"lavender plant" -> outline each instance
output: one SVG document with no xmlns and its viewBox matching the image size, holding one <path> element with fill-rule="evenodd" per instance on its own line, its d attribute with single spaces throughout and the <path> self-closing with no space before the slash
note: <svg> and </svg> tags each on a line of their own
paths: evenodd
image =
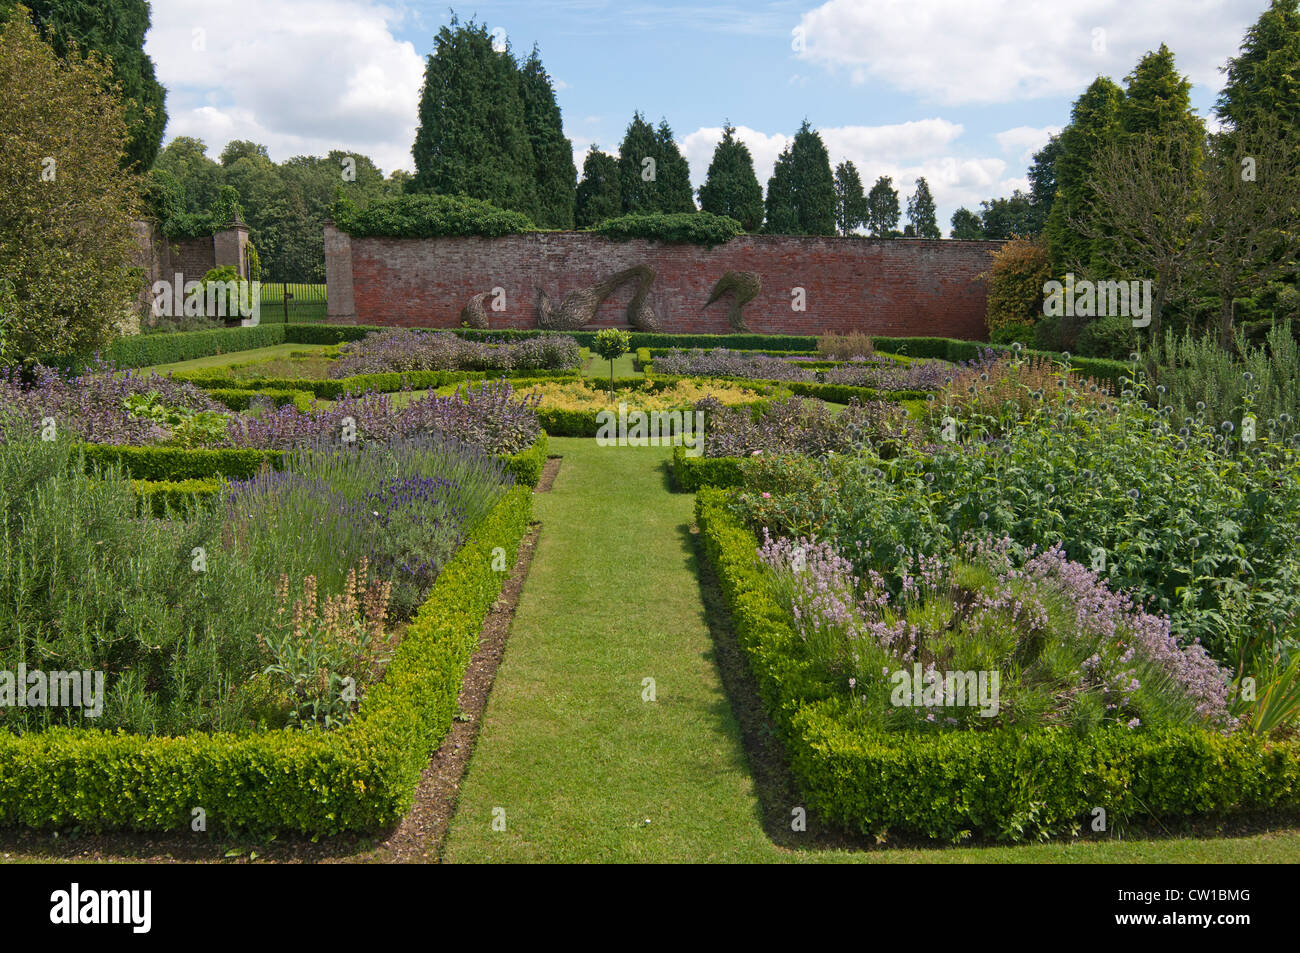
<svg viewBox="0 0 1300 953">
<path fill-rule="evenodd" d="M 696 402 L 695 409 L 706 413 L 705 455 L 710 457 L 747 456 L 758 454 L 797 454 L 820 455 L 874 446 L 882 455 L 893 456 L 915 433 L 905 410 L 895 404 L 874 401 L 863 404 L 855 399 L 837 415 L 821 400 L 798 398 L 774 401 L 758 413 L 747 407 L 729 408 L 710 398 Z"/>
<path fill-rule="evenodd" d="M 1143 725 L 1200 724 L 1227 731 L 1237 724 L 1228 711 L 1228 674 L 1197 644 L 1182 644 L 1171 635 L 1169 619 L 1140 609 L 1129 596 L 1113 591 L 1090 569 L 1067 559 L 1059 547 L 1022 553 L 1008 537 L 967 536 L 953 556 L 907 557 L 890 574 L 869 570 L 863 575 L 828 542 L 765 536 L 758 556 L 770 570 L 776 594 L 792 615 L 805 650 L 824 680 L 846 694 L 856 719 L 889 730 L 945 729 L 1066 724 L 1084 731 L 1106 724 L 1135 729 Z M 993 692 L 966 693 L 977 682 L 949 676 L 982 673 Z"/>
<path fill-rule="evenodd" d="M 562 335 L 543 335 L 518 341 L 493 342 L 468 340 L 450 332 L 398 328 L 372 332 L 359 341 L 346 343 L 340 347 L 340 355 L 331 368 L 331 376 L 338 378 L 369 373 L 447 370 L 502 371 L 524 369 L 562 370 L 576 368 L 579 363 L 579 346 L 574 338 Z"/>
</svg>

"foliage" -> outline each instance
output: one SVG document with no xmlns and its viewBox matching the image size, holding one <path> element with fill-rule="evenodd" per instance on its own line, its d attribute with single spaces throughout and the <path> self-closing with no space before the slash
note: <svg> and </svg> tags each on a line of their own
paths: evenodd
<svg viewBox="0 0 1300 953">
<path fill-rule="evenodd" d="M 67 60 L 74 53 L 83 56 L 97 53 L 111 70 L 111 76 L 105 78 L 105 87 L 114 84 L 120 88 L 128 134 L 125 163 L 136 171 L 148 170 L 157 155 L 167 121 L 164 88 L 156 79 L 153 61 L 144 50 L 145 39 L 150 27 L 150 9 L 146 0 L 0 0 L 0 22 L 11 16 L 19 3 L 28 9 L 34 23 L 59 58 Z"/>
<path fill-rule="evenodd" d="M 710 247 L 725 243 L 743 234 L 743 227 L 734 219 L 714 215 L 707 212 L 677 213 L 629 214 L 601 222 L 594 231 L 601 236 L 617 241 L 640 239 L 673 243 L 702 245 Z"/>
<path fill-rule="evenodd" d="M 871 357 L 874 352 L 874 346 L 870 336 L 862 332 L 826 333 L 817 338 L 817 354 L 825 360 L 863 360 Z"/>
<path fill-rule="evenodd" d="M 1253 123 L 1264 117 L 1279 119 L 1290 127 L 1292 132 L 1300 131 L 1300 7 L 1295 0 L 1271 0 L 1270 5 L 1247 31 L 1237 56 L 1230 58 L 1226 68 L 1226 80 L 1217 100 L 1216 113 L 1230 129 Z"/>
<path fill-rule="evenodd" d="M 849 160 L 836 166 L 834 175 L 836 199 L 836 224 L 840 235 L 849 236 L 859 227 L 867 223 L 868 212 L 863 183 L 855 165 Z"/>
<path fill-rule="evenodd" d="M 986 281 L 987 288 L 986 325 L 991 335 L 1008 326 L 1031 327 L 1042 314 L 1043 289 L 1051 274 L 1047 248 L 1043 242 L 1029 239 L 1015 238 L 994 251 Z"/>
<path fill-rule="evenodd" d="M 891 177 L 882 175 L 873 185 L 867 196 L 867 224 L 870 234 L 874 237 L 892 237 L 896 232 L 900 216 L 899 197 L 893 186 Z"/>
<path fill-rule="evenodd" d="M 926 179 L 922 176 L 915 181 L 915 193 L 908 199 L 907 208 L 908 219 L 918 238 L 935 240 L 943 237 L 937 224 L 935 202 Z"/>
<path fill-rule="evenodd" d="M 367 697 L 357 718 L 340 732 L 272 732 L 252 736 L 192 734 L 176 738 L 142 738 L 92 730 L 53 730 L 25 738 L 0 733 L 0 759 L 10 768 L 0 776 L 0 822 L 42 828 L 76 825 L 82 829 L 189 830 L 195 804 L 221 804 L 209 819 L 224 830 L 289 831 L 317 835 L 388 828 L 408 812 L 416 782 L 451 724 L 466 667 L 478 642 L 481 625 L 499 592 L 503 577 L 493 569 L 494 551 L 500 546 L 511 560 L 530 519 L 532 493 L 519 489 L 509 492 L 446 567 L 425 605 L 407 629 L 382 680 Z"/>
<path fill-rule="evenodd" d="M 756 232 L 761 228 L 763 217 L 763 193 L 755 174 L 752 156 L 747 146 L 735 136 L 735 127 L 728 122 L 724 125 L 722 137 L 716 146 L 703 184 L 698 191 L 700 207 L 703 212 L 736 220 L 746 232 Z"/>
<path fill-rule="evenodd" d="M 769 234 L 836 235 L 836 200 L 835 183 L 826 147 L 819 133 L 805 119 L 791 142 L 778 157 L 767 189 L 764 231 Z"/>
<path fill-rule="evenodd" d="M 573 338 L 559 335 L 496 343 L 468 340 L 447 332 L 394 328 L 369 334 L 360 341 L 343 343 L 339 357 L 330 368 L 330 376 L 336 378 L 375 373 L 444 370 L 497 371 L 531 369 L 565 370 L 579 366 L 579 346 Z"/>
<path fill-rule="evenodd" d="M 537 167 L 527 126 L 519 69 L 510 50 L 497 51 L 485 24 L 461 23 L 453 13 L 450 23 L 439 28 L 433 53 L 428 56 L 419 107 L 419 123 L 412 149 L 416 170 L 407 191 L 442 196 L 464 196 L 537 221 Z"/>
<path fill-rule="evenodd" d="M 535 221 L 541 228 L 570 229 L 574 226 L 576 171 L 573 162 L 572 144 L 564 135 L 561 116 L 551 79 L 542 64 L 538 50 L 535 45 L 528 58 L 519 69 L 518 74 L 525 127 L 533 154 L 536 203 Z"/>
<path fill-rule="evenodd" d="M 1073 104 L 1070 122 L 1060 134 L 1060 153 L 1055 164 L 1056 196 L 1046 227 L 1054 274 L 1060 275 L 1069 270 L 1086 271 L 1093 257 L 1093 240 L 1082 236 L 1074 223 L 1093 221 L 1093 192 L 1088 182 L 1093 176 L 1094 157 L 1109 143 L 1113 141 L 1118 131 L 1119 107 L 1124 93 L 1112 81 L 1099 76 Z"/>
<path fill-rule="evenodd" d="M 414 194 L 395 197 L 378 202 L 335 221 L 338 227 L 356 237 L 429 238 L 453 236 L 472 236 L 493 237 L 530 232 L 537 230 L 530 220 L 518 212 L 506 211 L 487 202 L 463 196 Z"/>
<path fill-rule="evenodd" d="M 134 307 L 139 288 L 130 266 L 135 245 L 132 227 L 139 200 L 136 182 L 121 170 L 126 129 L 122 103 L 105 87 L 111 82 L 108 68 L 96 58 L 59 61 L 20 10 L 0 28 L 0 87 L 7 91 L 0 103 L 0 168 L 6 169 L 7 183 L 0 195 L 0 294 L 0 364 L 37 360 L 41 355 L 64 352 L 89 353 L 109 340 L 122 313 Z"/>
<path fill-rule="evenodd" d="M 914 439 L 914 430 L 905 411 L 896 404 L 878 401 L 862 404 L 855 399 L 837 415 L 824 402 L 796 397 L 774 401 L 759 409 L 727 407 L 715 398 L 707 398 L 696 403 L 696 409 L 704 411 L 708 425 L 705 440 L 705 455 L 709 457 L 755 457 L 760 455 L 789 454 L 826 455 L 870 447 L 883 456 L 894 456 L 901 445 Z"/>
<path fill-rule="evenodd" d="M 622 211 L 618 159 L 604 152 L 593 142 L 584 160 L 582 178 L 577 187 L 575 215 L 575 225 L 580 228 L 588 228 L 620 215 Z"/>
<path fill-rule="evenodd" d="M 693 213 L 695 209 L 687 162 L 678 149 L 667 121 L 661 121 L 656 129 L 636 111 L 620 145 L 618 158 L 619 180 L 622 210 L 626 214 L 659 214 L 672 215 Z"/>
<path fill-rule="evenodd" d="M 985 238 L 982 221 L 980 216 L 964 207 L 956 209 L 951 219 L 951 229 L 950 238 L 957 240 L 980 240 Z"/>
</svg>

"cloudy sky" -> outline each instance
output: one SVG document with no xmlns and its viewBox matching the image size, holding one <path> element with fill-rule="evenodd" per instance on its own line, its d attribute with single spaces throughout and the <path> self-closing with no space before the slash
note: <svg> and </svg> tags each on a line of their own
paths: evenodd
<svg viewBox="0 0 1300 953">
<path fill-rule="evenodd" d="M 1167 42 L 1193 86 L 1193 105 L 1208 118 L 1222 81 L 1220 69 L 1268 0 L 863 0 L 661 3 L 590 0 L 477 0 L 456 12 L 502 32 L 521 58 L 536 43 L 552 77 L 578 164 L 592 142 L 613 153 L 634 110 L 668 121 L 691 164 L 693 183 L 700 185 L 723 122 L 730 119 L 753 153 L 760 182 L 765 184 L 777 155 L 805 117 L 820 130 L 834 163 L 851 158 L 868 184 L 890 174 L 905 200 L 919 174 L 931 183 L 944 229 L 954 209 L 1025 187 L 1030 154 L 1067 121 L 1070 104 L 1098 73 L 1121 82 L 1144 52 Z M 168 91 L 168 139 L 183 134 L 205 140 L 214 159 L 229 139 L 250 139 L 267 145 L 273 160 L 343 148 L 370 155 L 382 169 L 410 168 L 419 88 L 435 32 L 449 19 L 448 0 L 153 0 L 153 25 L 146 46 Z"/>
</svg>

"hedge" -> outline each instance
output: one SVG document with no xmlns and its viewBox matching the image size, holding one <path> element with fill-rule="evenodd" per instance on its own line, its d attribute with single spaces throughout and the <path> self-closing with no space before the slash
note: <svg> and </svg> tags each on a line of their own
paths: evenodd
<svg viewBox="0 0 1300 953">
<path fill-rule="evenodd" d="M 742 485 L 741 458 L 729 457 L 710 458 L 701 456 L 688 456 L 685 447 L 674 447 L 671 467 L 674 489 L 680 492 L 695 492 L 704 487 L 733 487 Z"/>
<path fill-rule="evenodd" d="M 889 733 L 854 727 L 846 717 L 849 703 L 816 676 L 789 614 L 780 606 L 756 557 L 757 539 L 726 507 L 726 491 L 704 488 L 696 497 L 696 518 L 706 556 L 716 573 L 737 639 L 771 718 L 784 742 L 791 770 L 808 808 L 830 824 L 869 835 L 897 831 L 954 841 L 973 833 L 1011 841 L 1070 833 L 1102 807 L 1111 821 L 1142 817 L 1169 818 L 1300 807 L 1300 741 L 1271 742 L 1245 733 L 1229 736 L 1192 728 L 1148 730 L 1106 729 L 1080 736 L 1066 728 L 1002 728 L 981 732 Z"/>
<path fill-rule="evenodd" d="M 398 822 L 409 810 L 420 775 L 450 726 L 466 667 L 477 645 L 482 624 L 496 599 L 506 575 L 493 570 L 495 549 L 504 549 L 509 566 L 531 518 L 532 493 L 522 487 L 509 490 L 442 570 L 428 598 L 409 625 L 381 681 L 369 690 L 355 719 L 334 732 L 194 733 L 178 737 L 152 737 L 87 729 L 54 728 L 20 736 L 0 731 L 0 824 L 42 829 L 76 826 L 84 830 L 189 831 L 194 808 L 203 808 L 210 827 L 228 831 L 286 831 L 315 836 L 351 831 L 376 831 Z"/>
<path fill-rule="evenodd" d="M 277 470 L 282 467 L 285 453 L 280 450 L 217 448 L 190 449 L 168 446 L 119 446 L 88 443 L 83 445 L 87 468 L 119 466 L 133 479 L 148 484 L 172 484 L 190 481 L 213 481 L 221 477 L 231 481 L 249 479 L 261 471 L 264 466 Z M 536 486 L 547 454 L 547 436 L 544 431 L 530 448 L 517 454 L 499 457 L 519 485 Z M 137 493 L 150 492 L 148 485 L 138 489 Z M 190 496 L 197 492 L 198 487 L 190 487 Z"/>
<path fill-rule="evenodd" d="M 190 503 L 217 493 L 222 483 L 217 478 L 169 481 L 133 480 L 131 484 L 142 509 L 160 517 L 169 509 L 182 512 Z"/>
<path fill-rule="evenodd" d="M 728 216 L 699 211 L 678 213 L 632 213 L 605 220 L 591 229 L 598 235 L 617 242 L 638 239 L 674 244 L 693 244 L 711 247 L 725 243 L 745 233 L 741 223 Z"/>
<path fill-rule="evenodd" d="M 133 335 L 118 338 L 99 354 L 103 360 L 121 368 L 135 368 L 171 363 L 271 346 L 286 343 L 286 324 L 261 324 L 250 327 L 216 328 L 209 330 L 171 333 L 165 332 Z M 42 358 L 42 363 L 68 370 L 79 370 L 91 363 L 83 356 L 57 355 Z"/>
<path fill-rule="evenodd" d="M 533 222 L 524 214 L 503 209 L 486 201 L 462 196 L 431 194 L 406 194 L 374 202 L 359 210 L 349 205 L 340 206 L 335 214 L 337 228 L 354 237 L 429 238 L 453 236 L 495 237 L 539 231 Z"/>
<path fill-rule="evenodd" d="M 418 390 L 434 389 L 455 383 L 502 379 L 555 380 L 577 380 L 580 372 L 573 370 L 449 371 L 414 371 L 367 374 L 335 379 L 253 377 L 236 377 L 222 369 L 172 373 L 173 379 L 189 383 L 208 391 L 260 391 L 268 394 L 292 391 L 302 392 L 321 399 L 336 400 L 349 394 L 359 394 L 367 392 L 394 393 L 409 389 Z"/>
<path fill-rule="evenodd" d="M 205 389 L 208 396 L 233 411 L 245 411 L 250 407 L 254 400 L 260 397 L 269 399 L 275 407 L 279 407 L 291 403 L 301 412 L 307 412 L 310 408 L 311 401 L 314 395 L 309 391 L 271 388 L 262 388 L 255 390 L 228 388 Z"/>
</svg>

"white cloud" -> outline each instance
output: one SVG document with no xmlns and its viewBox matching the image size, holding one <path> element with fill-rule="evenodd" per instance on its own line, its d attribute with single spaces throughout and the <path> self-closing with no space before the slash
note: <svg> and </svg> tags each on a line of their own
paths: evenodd
<svg viewBox="0 0 1300 953">
<path fill-rule="evenodd" d="M 145 45 L 167 90 L 168 139 L 182 134 L 204 139 L 213 158 L 229 139 L 250 139 L 266 145 L 277 162 L 301 154 L 323 155 L 331 149 L 350 149 L 368 155 L 385 171 L 413 167 L 411 154 L 424 61 L 411 44 L 394 38 L 393 28 L 403 17 L 397 10 L 366 0 L 234 0 L 216 6 L 202 0 L 174 0 L 153 5 L 153 25 Z"/>
<path fill-rule="evenodd" d="M 1069 4 L 1036 0 L 829 0 L 800 18 L 807 44 L 799 58 L 845 72 L 851 84 L 875 80 L 944 104 L 997 103 L 1054 95 L 1075 96 L 1099 73 L 1120 81 L 1144 53 L 1166 42 L 1175 53 L 1179 69 L 1197 83 L 1217 89 L 1222 80 L 1218 70 L 1225 56 L 1223 36 L 1240 37 L 1259 14 L 1260 0 L 1181 0 L 1177 3 L 1134 3 L 1129 0 L 1077 0 Z"/>
<path fill-rule="evenodd" d="M 1052 136 L 1058 134 L 1062 127 L 1058 126 L 1047 126 L 1038 128 L 1025 126 L 1019 126 L 996 134 L 995 137 L 1004 154 L 1018 153 L 1018 161 L 1026 165 L 1031 162 L 1034 154 L 1046 144 Z"/>
</svg>

